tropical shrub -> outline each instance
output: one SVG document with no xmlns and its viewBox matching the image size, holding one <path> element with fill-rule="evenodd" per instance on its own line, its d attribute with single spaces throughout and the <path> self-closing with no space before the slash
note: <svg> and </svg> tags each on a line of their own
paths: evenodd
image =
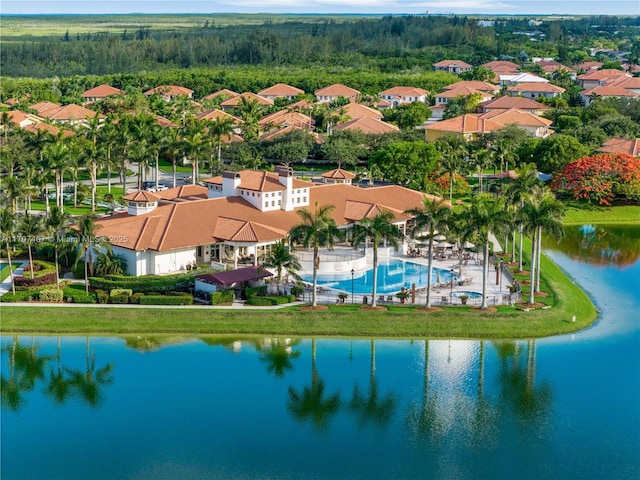
<svg viewBox="0 0 640 480">
<path fill-rule="evenodd" d="M 39 294 L 36 290 L 29 289 L 31 290 L 26 290 L 18 291 L 17 290 L 15 294 L 11 293 L 7 293 L 1 296 L 0 297 L 0 302 L 12 303 L 15 302 L 24 302 L 34 298 Z"/>
<path fill-rule="evenodd" d="M 113 295 L 110 294 L 109 298 L 109 302 L 113 304 L 125 304 L 129 303 L 129 299 L 131 295 L 127 294 L 129 293 L 123 292 L 125 293 L 120 293 Z"/>
<path fill-rule="evenodd" d="M 130 289 L 135 293 L 167 292 L 178 290 L 193 284 L 195 275 L 194 273 L 187 275 L 155 276 L 147 276 L 137 277 L 118 275 L 108 275 L 103 278 L 93 277 L 89 277 L 89 283 L 92 288 L 105 290 L 109 291 L 115 288 L 121 288 Z"/>
<path fill-rule="evenodd" d="M 27 287 L 27 288 L 40 286 L 52 284 L 56 283 L 56 272 L 50 273 L 43 276 L 35 276 L 35 271 L 33 280 L 29 277 L 19 277 L 21 276 L 14 277 L 14 283 L 16 287 Z"/>
<path fill-rule="evenodd" d="M 62 302 L 65 293 L 61 290 L 55 289 L 44 289 L 39 292 L 38 297 L 40 301 L 45 302 Z"/>
<path fill-rule="evenodd" d="M 67 287 L 62 290 L 66 299 L 67 303 L 89 304 L 93 304 L 97 302 L 92 295 L 86 293 L 83 285 L 72 285 Z"/>
<path fill-rule="evenodd" d="M 109 293 L 104 290 L 98 289 L 95 292 L 96 299 L 98 304 L 104 304 L 108 303 L 109 297 Z"/>
<path fill-rule="evenodd" d="M 229 303 L 232 303 L 234 298 L 234 290 L 228 290 L 226 291 L 220 291 L 212 293 L 211 297 L 211 301 L 212 305 L 217 305 Z"/>
<path fill-rule="evenodd" d="M 285 295 L 281 296 L 270 296 L 258 297 L 256 296 L 248 298 L 246 302 L 247 305 L 258 306 L 270 306 L 283 304 L 290 303 L 295 301 L 295 296 L 291 295 Z"/>
<path fill-rule="evenodd" d="M 253 287 L 249 287 L 245 288 L 245 297 L 248 298 L 254 296 L 265 296 L 267 293 L 267 289 L 266 284 L 265 286 Z"/>
<path fill-rule="evenodd" d="M 566 167 L 554 180 L 553 187 L 557 189 L 566 191 L 577 199 L 583 199 L 605 205 L 609 205 L 615 200 L 625 200 L 640 201 L 640 159 L 627 154 L 598 154 L 592 156 L 584 157 L 569 163 Z"/>
<path fill-rule="evenodd" d="M 122 295 L 126 294 L 127 296 L 131 296 L 134 292 L 130 289 L 120 288 L 114 288 L 109 292 L 110 297 L 120 295 Z"/>
<path fill-rule="evenodd" d="M 139 299 L 145 294 L 141 293 L 136 293 L 132 294 L 129 300 L 131 304 L 139 304 Z"/>
</svg>

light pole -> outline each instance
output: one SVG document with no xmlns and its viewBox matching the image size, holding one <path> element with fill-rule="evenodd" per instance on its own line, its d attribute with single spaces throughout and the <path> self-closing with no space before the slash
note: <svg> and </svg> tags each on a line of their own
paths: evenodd
<svg viewBox="0 0 640 480">
<path fill-rule="evenodd" d="M 503 272 L 502 268 L 503 264 L 503 259 L 501 258 L 499 262 L 499 291 L 501 294 L 502 284 L 502 278 Z"/>
<path fill-rule="evenodd" d="M 454 270 L 455 269 L 451 268 L 450 273 L 451 274 L 450 281 L 450 301 L 452 305 L 453 303 L 453 294 L 452 296 L 453 290 L 454 274 Z"/>
<path fill-rule="evenodd" d="M 351 282 L 352 304 L 354 304 L 354 269 L 351 269 Z"/>
</svg>

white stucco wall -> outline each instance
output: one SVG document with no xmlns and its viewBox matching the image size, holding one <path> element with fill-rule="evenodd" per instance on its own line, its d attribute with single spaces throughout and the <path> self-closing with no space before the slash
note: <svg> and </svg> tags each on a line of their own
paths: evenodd
<svg viewBox="0 0 640 480">
<path fill-rule="evenodd" d="M 174 250 L 163 252 L 149 251 L 150 273 L 157 274 L 163 274 L 186 269 L 186 265 L 196 261 L 196 248 L 187 248 L 185 249 Z"/>
</svg>

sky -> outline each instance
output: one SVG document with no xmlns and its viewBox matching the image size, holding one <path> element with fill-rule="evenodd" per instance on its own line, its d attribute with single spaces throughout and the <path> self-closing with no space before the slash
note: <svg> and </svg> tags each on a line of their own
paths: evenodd
<svg viewBox="0 0 640 480">
<path fill-rule="evenodd" d="M 564 14 L 585 15 L 596 14 L 619 15 L 640 15 L 640 0 L 586 1 L 574 0 L 541 1 L 529 0 L 213 0 L 170 0 L 24 0 L 0 0 L 0 14 L 35 14 L 150 13 L 328 13 L 344 14 L 353 13 L 376 14 L 422 14 L 426 13 L 489 14 Z"/>
</svg>

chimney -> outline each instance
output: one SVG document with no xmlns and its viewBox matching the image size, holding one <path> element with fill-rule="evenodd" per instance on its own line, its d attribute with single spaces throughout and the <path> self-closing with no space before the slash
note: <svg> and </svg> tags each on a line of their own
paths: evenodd
<svg viewBox="0 0 640 480">
<path fill-rule="evenodd" d="M 224 197 L 231 196 L 237 196 L 238 194 L 237 190 L 241 182 L 241 177 L 239 172 L 235 172 L 225 171 L 222 175 L 222 192 Z"/>
<path fill-rule="evenodd" d="M 283 195 L 282 206 L 282 210 L 288 211 L 292 211 L 294 209 L 293 192 L 293 169 L 289 167 L 281 166 L 276 166 L 276 172 L 278 175 L 280 184 L 286 187 L 286 189 Z"/>
</svg>

